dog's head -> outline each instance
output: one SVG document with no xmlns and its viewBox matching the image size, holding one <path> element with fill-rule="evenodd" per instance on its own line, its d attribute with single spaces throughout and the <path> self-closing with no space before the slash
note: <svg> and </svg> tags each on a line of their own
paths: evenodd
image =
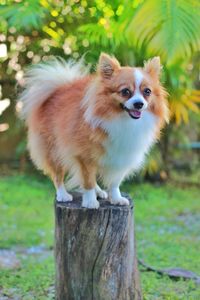
<svg viewBox="0 0 200 300">
<path fill-rule="evenodd" d="M 96 116 L 103 118 L 109 119 L 119 114 L 126 114 L 128 118 L 132 118 L 136 120 L 142 118 L 143 112 L 144 110 L 148 110 L 162 118 L 167 119 L 168 117 L 168 113 L 166 99 L 166 93 L 160 82 L 160 74 L 161 70 L 160 59 L 159 57 L 155 57 L 145 62 L 143 67 L 122 67 L 117 59 L 106 54 L 102 53 L 100 56 L 97 70 L 96 97 L 95 106 L 94 108 Z"/>
</svg>

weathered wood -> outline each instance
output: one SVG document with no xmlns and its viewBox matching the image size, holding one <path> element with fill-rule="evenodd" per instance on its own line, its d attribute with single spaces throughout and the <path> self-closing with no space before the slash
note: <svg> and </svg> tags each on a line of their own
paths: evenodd
<svg viewBox="0 0 200 300">
<path fill-rule="evenodd" d="M 114 206 L 104 200 L 100 200 L 100 208 L 97 210 L 82 208 L 80 194 L 76 194 L 72 202 L 55 204 L 55 217 L 56 221 L 55 228 L 55 247 L 56 269 L 56 299 L 61 300 L 141 300 L 141 295 L 135 248 L 133 217 L 133 207 L 131 203 L 129 206 Z"/>
</svg>

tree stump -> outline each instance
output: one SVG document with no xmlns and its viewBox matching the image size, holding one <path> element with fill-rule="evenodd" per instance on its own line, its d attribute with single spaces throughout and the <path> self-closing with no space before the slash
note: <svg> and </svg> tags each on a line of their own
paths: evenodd
<svg viewBox="0 0 200 300">
<path fill-rule="evenodd" d="M 139 276 L 136 257 L 133 218 L 133 206 L 131 200 L 129 206 L 113 206 L 107 201 L 100 198 L 100 206 L 99 210 L 83 208 L 81 206 L 81 195 L 75 192 L 73 201 L 65 203 L 55 203 L 55 248 L 56 270 L 56 300 L 137 300 L 142 299 L 139 282 Z"/>
</svg>

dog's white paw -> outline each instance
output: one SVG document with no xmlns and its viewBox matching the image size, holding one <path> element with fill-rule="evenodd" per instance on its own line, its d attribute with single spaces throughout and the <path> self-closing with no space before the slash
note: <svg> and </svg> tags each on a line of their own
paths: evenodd
<svg viewBox="0 0 200 300">
<path fill-rule="evenodd" d="M 96 187 L 96 193 L 99 198 L 106 199 L 108 198 L 108 196 L 107 192 L 98 187 L 97 189 Z"/>
<path fill-rule="evenodd" d="M 102 190 L 98 192 L 97 195 L 99 198 L 106 199 L 108 198 L 108 195 L 106 191 Z"/>
<path fill-rule="evenodd" d="M 98 209 L 99 207 L 99 203 L 96 198 L 96 194 L 95 189 L 90 189 L 92 190 L 85 190 L 84 194 L 83 192 L 82 201 L 82 207 L 88 208 L 91 209 Z"/>
<path fill-rule="evenodd" d="M 68 202 L 73 200 L 73 196 L 67 192 L 63 186 L 62 186 L 57 189 L 56 198 L 58 202 Z"/>
<path fill-rule="evenodd" d="M 108 198 L 108 195 L 106 191 L 102 190 L 98 184 L 97 183 L 95 188 L 96 194 L 99 198 L 106 199 Z"/>
<path fill-rule="evenodd" d="M 126 206 L 124 205 L 129 205 L 129 200 L 127 198 L 120 196 L 122 197 L 115 198 L 111 198 L 110 200 L 111 204 L 116 205 L 121 205 Z"/>
<path fill-rule="evenodd" d="M 92 209 L 98 209 L 99 207 L 99 201 L 95 200 L 96 201 L 91 201 L 85 200 L 83 199 L 82 203 L 82 207 Z"/>
</svg>

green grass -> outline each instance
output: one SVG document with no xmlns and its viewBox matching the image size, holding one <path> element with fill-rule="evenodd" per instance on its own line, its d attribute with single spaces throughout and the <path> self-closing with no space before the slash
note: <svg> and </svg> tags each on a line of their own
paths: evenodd
<svg viewBox="0 0 200 300">
<path fill-rule="evenodd" d="M 13 246 L 17 246 L 28 247 L 32 245 L 44 244 L 51 247 L 53 243 L 52 238 L 54 220 L 53 217 L 53 203 L 54 191 L 52 186 L 44 179 L 42 183 L 40 179 L 36 180 L 34 177 L 22 176 L 11 176 L 9 177 L 4 177 L 0 178 L 0 209 L 1 213 L 0 224 L 0 229 L 2 233 L 0 236 L 0 248 L 9 248 Z"/>
<path fill-rule="evenodd" d="M 42 245 L 50 249 L 53 245 L 54 220 L 53 213 L 53 203 L 54 191 L 52 186 L 46 179 L 20 175 L 20 176 L 0 177 L 0 248 L 7 248 L 16 251 L 20 264 L 20 268 L 12 269 L 0 269 L 0 299 L 4 299 L 2 295 L 6 295 L 11 299 L 21 299 L 25 300 L 38 299 L 53 299 L 52 286 L 54 282 L 54 262 L 52 252 L 42 255 L 25 253 L 23 249 L 33 246 Z M 200 212 L 199 189 L 192 187 L 177 187 L 172 184 L 164 185 L 155 185 L 145 184 L 135 185 L 125 184 L 123 190 L 129 192 L 135 200 L 135 217 L 137 241 L 138 256 L 148 264 L 157 268 L 179 267 L 186 268 L 200 275 Z M 144 299 L 149 300 L 165 299 L 170 300 L 200 300 L 200 288 L 192 281 L 185 281 L 181 280 L 175 281 L 152 272 L 144 272 L 141 268 L 141 279 Z"/>
<path fill-rule="evenodd" d="M 125 186 L 135 200 L 135 217 L 137 241 L 138 257 L 143 260 L 148 264 L 157 268 L 181 267 L 192 271 L 200 275 L 200 202 L 199 189 L 192 187 L 177 187 L 172 185 L 158 186 L 147 184 L 134 186 Z M 173 281 L 166 276 L 162 277 L 153 272 L 142 272 L 141 274 L 144 298 L 149 300 L 162 299 L 177 300 L 200 299 L 200 285 L 198 288 L 193 281 Z"/>
<path fill-rule="evenodd" d="M 7 296 L 11 299 L 21 299 L 25 300 L 40 299 L 53 299 L 51 287 L 54 283 L 54 261 L 52 253 L 43 256 L 36 254 L 31 254 L 24 253 L 23 249 L 26 249 L 32 246 L 44 246 L 50 249 L 53 245 L 54 223 L 53 209 L 54 191 L 52 186 L 47 180 L 42 178 L 38 179 L 30 176 L 19 176 L 0 177 L 0 209 L 1 213 L 0 222 L 0 248 L 14 249 L 20 262 L 20 268 L 12 269 L 6 269 L 0 270 L 0 300 L 3 295 Z"/>
<path fill-rule="evenodd" d="M 2 291 L 2 295 L 9 297 L 9 299 L 18 299 L 29 300 L 38 299 L 36 300 L 54 299 L 54 287 L 52 293 L 52 287 L 54 283 L 54 261 L 52 255 L 42 259 L 34 256 L 29 255 L 25 257 L 20 257 L 21 263 L 21 268 L 14 270 L 7 270 L 5 269 L 1 271 L 0 282 L 0 300 L 1 298 L 1 289 Z"/>
</svg>

